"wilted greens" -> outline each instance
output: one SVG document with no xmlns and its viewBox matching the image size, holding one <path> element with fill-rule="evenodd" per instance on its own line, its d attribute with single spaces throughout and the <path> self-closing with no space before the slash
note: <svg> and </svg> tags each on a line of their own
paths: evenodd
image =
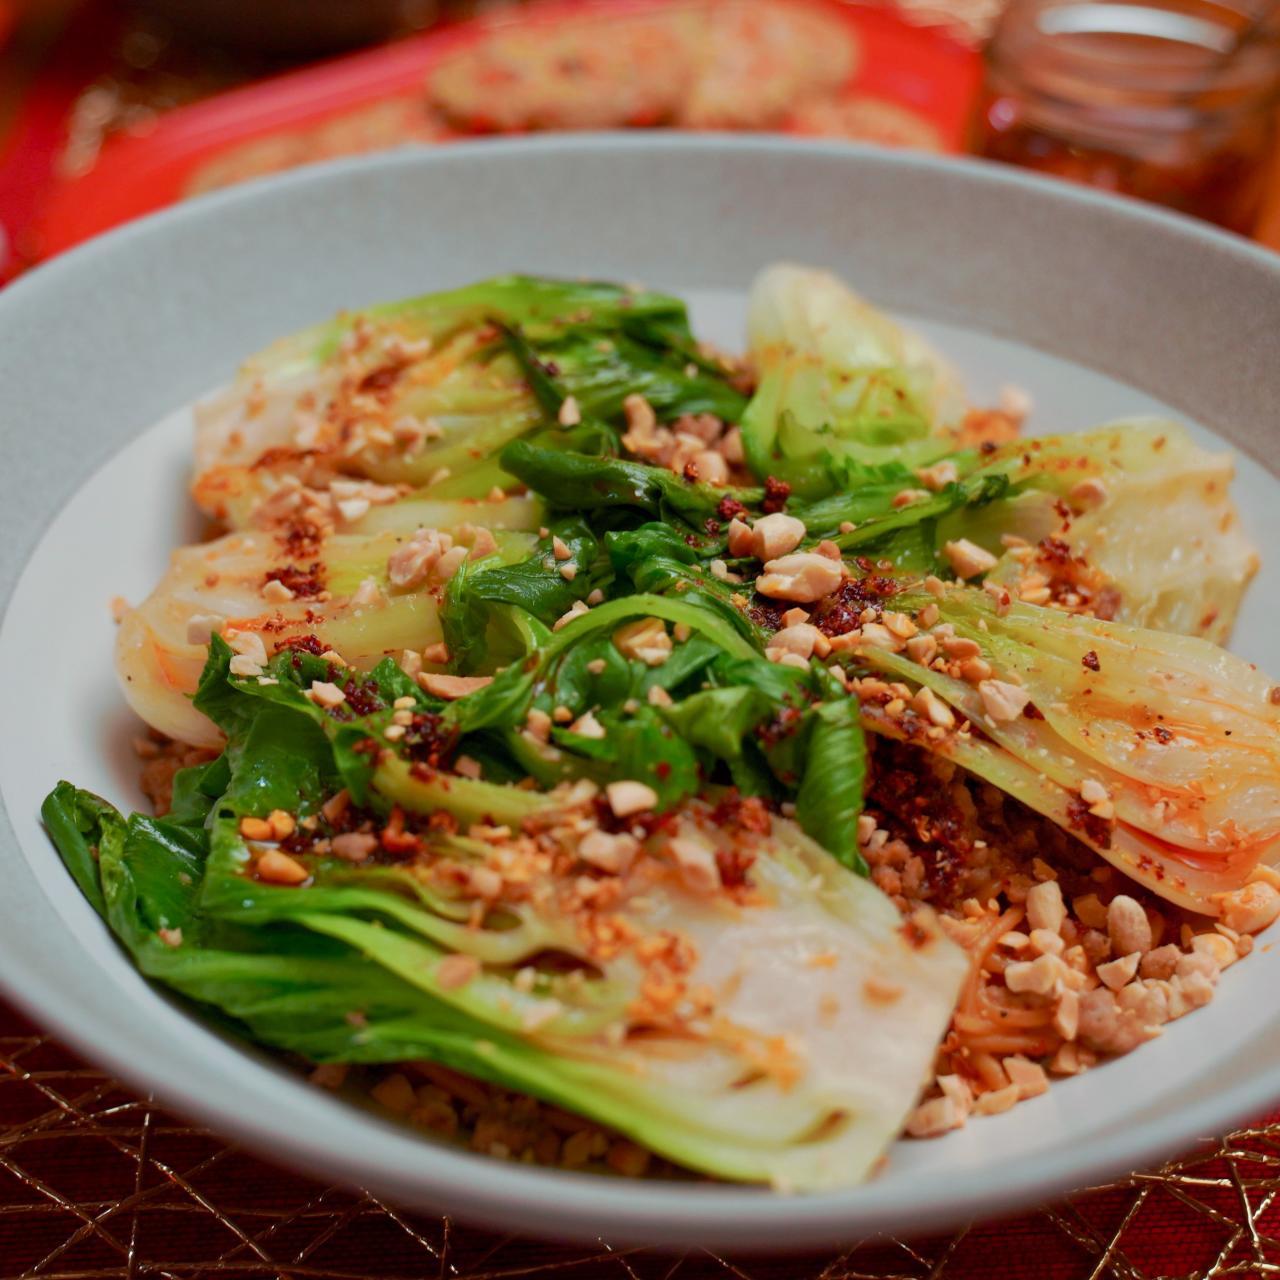
<svg viewBox="0 0 1280 1280">
<path fill-rule="evenodd" d="M 967 411 L 955 372 L 915 337 L 823 273 L 775 266 L 756 282 L 745 364 L 699 343 L 677 298 L 613 285 L 510 277 L 353 313 L 275 344 L 199 411 L 195 499 L 230 531 L 179 553 L 157 591 L 123 619 L 116 660 L 132 705 L 155 730 L 210 750 L 204 762 L 176 773 L 158 816 L 129 816 L 64 782 L 45 801 L 44 819 L 70 873 L 145 973 L 228 1018 L 249 1037 L 318 1062 L 435 1062 L 584 1114 L 695 1170 L 804 1190 L 864 1179 L 913 1110 L 970 964 L 936 922 L 945 882 L 882 890 L 867 876 L 877 821 L 862 811 L 884 738 L 958 765 L 1054 823 L 1154 893 L 1213 918 L 1247 890 L 1280 839 L 1280 707 L 1266 678 L 1201 637 L 1224 637 L 1254 563 L 1225 490 L 1229 464 L 1201 452 L 1178 427 L 1145 421 L 1036 441 L 994 436 Z"/>
</svg>

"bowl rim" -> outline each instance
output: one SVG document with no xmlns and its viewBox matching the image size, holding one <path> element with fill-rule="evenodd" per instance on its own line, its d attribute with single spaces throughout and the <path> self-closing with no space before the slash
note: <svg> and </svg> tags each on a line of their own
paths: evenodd
<svg viewBox="0 0 1280 1280">
<path fill-rule="evenodd" d="M 496 1223 L 535 1235 L 676 1246 L 715 1244 L 773 1250 L 828 1244 L 898 1226 L 915 1234 L 985 1215 L 1002 1214 L 1148 1162 L 1262 1111 L 1280 1098 L 1280 1068 L 1260 1072 L 1173 1114 L 1158 1114 L 1088 1145 L 1021 1157 L 1005 1176 L 998 1206 L 983 1178 L 953 1180 L 946 1195 L 904 1209 L 901 1188 L 871 1182 L 855 1189 L 791 1197 L 740 1186 L 628 1181 L 515 1165 L 413 1138 L 347 1107 L 359 1131 L 383 1136 L 367 1150 L 357 1141 L 339 1148 L 332 1128 L 298 1129 L 267 1107 L 246 1116 L 234 1090 L 199 1092 L 165 1074 L 164 1063 L 133 1056 L 127 1032 L 88 988 L 70 990 L 47 977 L 36 957 L 10 948 L 0 969 L 0 990 L 36 1022 L 137 1089 L 278 1161 L 420 1206 L 428 1201 L 467 1221 Z M 458 143 L 444 149 L 407 149 L 313 166 L 220 191 L 113 230 L 32 271 L 0 292 L 0 326 L 34 298 L 106 255 L 131 251 L 157 233 L 213 221 L 228 207 L 253 204 L 283 190 L 306 191 L 374 172 L 434 165 L 501 164 L 503 157 L 535 150 L 576 154 L 745 152 L 761 159 L 806 153 L 888 171 L 944 171 L 968 182 L 1023 191 L 1045 205 L 1066 202 L 1146 225 L 1153 235 L 1204 245 L 1270 275 L 1280 301 L 1280 255 L 1174 213 L 986 162 L 888 151 L 855 144 L 757 136 L 720 137 L 637 134 L 568 134 L 542 138 Z M 0 630 L 7 620 L 13 591 L 27 566 L 25 555 L 6 588 Z M 0 842 L 19 846 L 0 798 Z M 407 1157 L 390 1168 L 385 1155 L 401 1148 Z"/>
</svg>

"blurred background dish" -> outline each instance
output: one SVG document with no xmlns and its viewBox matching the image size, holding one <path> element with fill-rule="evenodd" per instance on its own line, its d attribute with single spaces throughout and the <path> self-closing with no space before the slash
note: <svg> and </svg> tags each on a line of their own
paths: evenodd
<svg viewBox="0 0 1280 1280">
<path fill-rule="evenodd" d="M 137 215 L 239 181 L 343 155 L 484 134 L 590 128 L 744 129 L 844 137 L 938 151 L 961 151 L 981 71 L 970 17 L 989 22 L 995 0 L 960 0 L 945 21 L 887 5 L 854 5 L 832 0 L 575 0 L 476 7 L 410 1 L 374 5 L 364 34 L 329 17 L 347 9 L 337 0 L 321 5 L 310 40 L 288 30 L 288 6 L 217 4 L 210 0 L 17 0 L 25 6 L 23 24 L 0 55 L 18 83 L 8 120 L 0 112 L 0 223 L 11 233 L 11 272 Z M 364 41 L 377 28 L 375 47 L 299 68 L 301 58 L 340 39 Z"/>
<path fill-rule="evenodd" d="M 769 131 L 944 152 L 967 151 L 1167 205 L 1280 247 L 1280 152 L 1275 143 L 1280 88 L 1280 5 L 1274 0 L 618 0 L 275 0 L 0 0 L 0 279 L 125 220 L 234 183 L 345 155 L 487 135 L 555 130 L 657 128 Z"/>
<path fill-rule="evenodd" d="M 142 0 L 141 10 L 181 31 L 188 39 L 218 44 L 231 49 L 296 56 L 330 53 L 389 37 L 407 26 L 424 25 L 436 12 L 435 0 L 269 0 L 257 3 L 233 3 L 228 0 Z"/>
</svg>

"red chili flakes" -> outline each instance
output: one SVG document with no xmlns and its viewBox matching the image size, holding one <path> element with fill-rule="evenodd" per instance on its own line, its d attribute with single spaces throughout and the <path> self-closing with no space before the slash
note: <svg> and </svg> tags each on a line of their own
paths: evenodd
<svg viewBox="0 0 1280 1280">
<path fill-rule="evenodd" d="M 735 828 L 761 835 L 768 835 L 771 830 L 771 814 L 763 799 L 755 796 L 742 797 L 736 788 L 730 788 L 719 800 L 711 814 L 711 821 L 719 830 Z"/>
<path fill-rule="evenodd" d="M 870 561 L 859 564 L 869 576 L 846 579 L 836 591 L 819 601 L 811 616 L 811 622 L 826 636 L 842 635 L 859 627 L 862 612 L 869 607 L 879 609 L 884 599 L 901 589 L 895 580 L 875 574 Z"/>
<path fill-rule="evenodd" d="M 696 483 L 699 479 L 699 473 L 697 465 L 695 461 L 691 459 L 685 463 L 682 474 L 684 479 L 692 483 Z"/>
<path fill-rule="evenodd" d="M 1091 813 L 1087 804 L 1078 797 L 1073 797 L 1068 801 L 1067 810 L 1068 823 L 1074 829 L 1082 831 L 1092 843 L 1103 849 L 1110 848 L 1112 837 L 1112 823 Z"/>
<path fill-rule="evenodd" d="M 899 931 L 911 948 L 917 950 L 923 949 L 933 941 L 933 936 L 914 915 L 904 921 L 900 927 Z"/>
<path fill-rule="evenodd" d="M 669 777 L 671 773 L 671 766 L 669 762 L 665 761 L 659 761 L 655 766 L 655 773 L 659 780 L 666 781 Z"/>
<path fill-rule="evenodd" d="M 289 650 L 294 652 L 293 665 L 295 669 L 299 666 L 298 655 L 302 653 L 310 654 L 317 657 L 328 651 L 328 647 L 313 634 L 309 634 L 284 641 L 280 647 L 283 650 Z"/>
<path fill-rule="evenodd" d="M 376 682 L 370 678 L 361 678 L 351 673 L 331 668 L 331 679 L 338 683 L 346 696 L 346 701 L 342 706 L 349 707 L 356 716 L 366 716 L 384 709 L 386 704 Z M 345 675 L 345 681 L 341 679 Z"/>
<path fill-rule="evenodd" d="M 651 810 L 620 817 L 614 814 L 606 796 L 602 791 L 593 802 L 593 815 L 597 826 L 610 833 L 639 830 L 645 839 L 659 832 L 675 835 L 676 830 L 676 816 L 674 812 L 658 814 Z"/>
<path fill-rule="evenodd" d="M 757 626 L 770 631 L 776 631 L 782 627 L 782 616 L 790 606 L 790 602 L 780 602 L 761 595 L 756 595 L 747 611 L 747 615 Z"/>
<path fill-rule="evenodd" d="M 366 375 L 358 385 L 359 393 L 374 396 L 384 402 L 389 398 L 392 390 L 407 366 L 400 363 L 393 363 L 375 369 Z"/>
<path fill-rule="evenodd" d="M 1070 546 L 1060 538 L 1050 535 L 1042 539 L 1039 544 L 1041 555 L 1048 562 L 1064 564 L 1072 559 Z"/>
<path fill-rule="evenodd" d="M 445 810 L 441 809 L 433 812 L 428 819 L 428 828 L 431 832 L 447 835 L 453 835 L 458 831 L 459 823 L 455 816 Z"/>
<path fill-rule="evenodd" d="M 1160 725 L 1156 725 L 1151 731 L 1153 737 L 1162 744 L 1167 744 L 1172 741 L 1174 736 L 1171 731 Z M 1273 698 L 1273 701 L 1277 700 Z"/>
<path fill-rule="evenodd" d="M 1113 620 L 1119 611 L 1122 601 L 1121 593 L 1115 587 L 1107 586 L 1100 589 L 1095 598 L 1092 611 L 1096 618 L 1106 621 Z"/>
<path fill-rule="evenodd" d="M 1046 719 L 1043 714 L 1033 703 L 1029 702 L 1024 707 L 1022 713 L 1023 717 L 1033 721 Z"/>
<path fill-rule="evenodd" d="M 270 570 L 264 576 L 263 585 L 276 580 L 289 589 L 297 599 L 314 598 L 324 590 L 324 566 L 322 562 L 316 561 L 304 568 L 294 563 Z"/>
<path fill-rule="evenodd" d="M 727 521 L 745 516 L 748 508 L 736 498 L 727 495 L 718 503 L 717 514 L 722 521 Z"/>
<path fill-rule="evenodd" d="M 740 888 L 747 884 L 749 872 L 755 860 L 755 854 L 735 842 L 730 848 L 718 848 L 715 853 L 715 859 L 722 884 L 726 889 Z"/>
<path fill-rule="evenodd" d="M 279 539 L 290 560 L 294 562 L 309 558 L 317 553 L 324 540 L 324 531 L 312 521 L 299 519 L 290 524 L 288 528 L 279 535 Z"/>
<path fill-rule="evenodd" d="M 1095 651 L 1091 650 L 1083 655 L 1081 660 L 1082 666 L 1091 671 L 1096 672 L 1100 671 L 1100 661 Z"/>
<path fill-rule="evenodd" d="M 441 716 L 431 712 L 414 713 L 412 722 L 408 725 L 402 742 L 410 759 L 433 769 L 445 768 L 453 754 L 458 736 L 456 729 L 447 727 Z"/>
<path fill-rule="evenodd" d="M 251 465 L 251 470 L 268 469 L 280 464 L 294 461 L 298 456 L 298 450 L 284 446 L 274 446 L 265 450 Z"/>
<path fill-rule="evenodd" d="M 771 815 L 763 799 L 759 797 L 744 797 L 739 803 L 736 816 L 737 824 L 745 830 L 762 835 L 768 835 L 771 830 Z"/>
<path fill-rule="evenodd" d="M 761 744 L 766 747 L 775 745 L 796 732 L 803 714 L 799 709 L 791 707 L 783 707 L 773 719 L 759 728 L 756 732 Z"/>
<path fill-rule="evenodd" d="M 764 512 L 771 514 L 782 511 L 791 495 L 791 485 L 770 475 L 766 477 L 764 488 L 764 496 L 762 504 Z"/>
<path fill-rule="evenodd" d="M 393 807 L 386 824 L 380 834 L 380 842 L 383 850 L 390 854 L 398 856 L 412 856 L 421 850 L 422 842 L 419 836 L 405 829 L 405 815 L 399 805 Z"/>
</svg>

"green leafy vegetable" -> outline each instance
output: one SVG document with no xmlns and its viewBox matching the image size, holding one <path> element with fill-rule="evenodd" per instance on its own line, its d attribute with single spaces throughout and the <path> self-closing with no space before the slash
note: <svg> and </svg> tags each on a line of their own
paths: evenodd
<svg viewBox="0 0 1280 1280">
<path fill-rule="evenodd" d="M 953 447 L 936 430 L 957 418 L 964 407 L 954 375 L 920 339 L 903 330 L 828 274 L 780 264 L 763 270 L 752 287 L 748 324 L 750 348 L 761 382 L 742 420 L 746 458 L 759 479 L 771 474 L 789 483 L 797 497 L 818 498 L 860 486 L 868 477 L 868 470 L 890 463 L 916 468 L 946 455 Z"/>
<path fill-rule="evenodd" d="M 307 681 L 329 671 L 320 657 L 276 658 L 270 685 L 230 674 L 230 649 L 217 641 L 199 699 L 229 735 L 221 765 L 192 775 L 188 792 L 219 779 L 225 786 L 202 824 L 121 816 L 102 801 L 61 783 L 45 805 L 46 821 L 63 857 L 144 973 L 229 1017 L 254 1039 L 322 1061 L 382 1062 L 424 1057 L 582 1112 L 685 1164 L 723 1176 L 807 1188 L 842 1185 L 865 1176 L 911 1104 L 968 962 L 940 935 L 921 948 L 903 938 L 894 908 L 866 881 L 842 869 L 788 821 L 687 799 L 640 840 L 624 833 L 642 874 L 606 916 L 659 945 L 639 967 L 630 948 L 603 950 L 560 903 L 592 869 L 577 846 L 593 824 L 592 789 L 540 793 L 415 768 L 389 751 L 380 753 L 356 819 L 373 812 L 374 841 L 414 840 L 412 860 L 341 858 L 329 817 L 339 784 L 352 782 L 340 755 L 344 737 L 384 724 L 397 699 L 415 698 L 415 714 L 447 717 L 453 710 L 404 689 L 389 664 L 350 688 L 373 711 L 323 710 L 303 696 Z M 661 711 L 645 705 L 610 757 L 616 771 L 634 777 L 650 755 L 680 744 L 668 782 L 687 797 L 696 785 L 692 750 Z M 278 845 L 245 835 L 249 823 L 286 807 L 333 846 L 304 854 L 307 882 L 287 888 L 267 874 Z M 852 1036 L 815 1016 L 829 993 L 848 992 L 887 969 L 906 994 L 894 1016 L 874 1015 Z M 754 891 L 728 916 L 694 874 L 723 856 L 750 875 Z M 542 874 L 546 893 L 519 892 L 519 858 L 534 855 L 509 835 L 512 826 L 561 851 Z M 733 991 L 692 1027 L 657 995 L 673 977 L 681 991 Z M 513 885 L 496 910 L 476 914 L 481 873 Z M 582 618 L 550 641 L 565 656 L 592 632 Z M 778 960 L 801 937 L 821 965 Z M 698 611 L 678 602 L 655 600 L 650 607 L 686 621 Z M 689 677 L 719 646 L 706 644 L 671 680 Z M 740 661 L 755 661 L 740 640 L 727 636 Z M 462 700 L 454 717 L 460 727 L 472 722 Z M 455 825 L 425 821 L 443 809 Z M 416 826 L 402 825 L 425 797 Z"/>
<path fill-rule="evenodd" d="M 918 902 L 908 929 L 872 879 L 858 837 L 868 776 L 885 792 L 872 735 L 899 739 L 954 762 L 1067 829 L 1153 893 L 1211 916 L 1280 849 L 1280 707 L 1266 677 L 1202 640 L 1132 625 L 1224 636 L 1255 562 L 1226 493 L 1230 467 L 1165 422 L 1120 423 L 1091 433 L 957 449 L 958 381 L 926 345 L 824 273 L 780 265 L 757 279 L 749 313 L 750 367 L 735 369 L 696 341 L 677 298 L 608 284 L 509 276 L 349 314 L 271 346 L 199 411 L 195 498 L 232 532 L 178 553 L 156 593 L 122 620 L 116 660 L 131 702 L 154 728 L 221 753 L 175 775 L 168 814 L 123 816 L 102 799 L 59 782 L 41 811 L 70 874 L 142 970 L 254 1040 L 322 1062 L 432 1061 L 580 1112 L 695 1170 L 804 1190 L 843 1186 L 867 1177 L 913 1107 L 970 964 Z"/>
</svg>

